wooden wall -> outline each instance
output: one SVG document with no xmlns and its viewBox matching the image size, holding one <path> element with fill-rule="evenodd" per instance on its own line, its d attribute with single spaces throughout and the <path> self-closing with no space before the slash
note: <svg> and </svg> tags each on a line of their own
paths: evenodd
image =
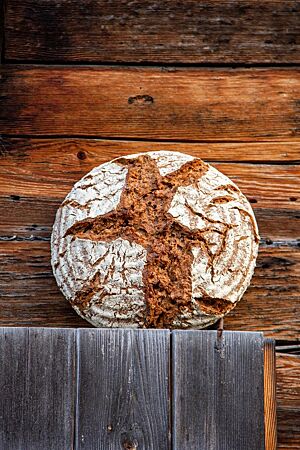
<svg viewBox="0 0 300 450">
<path fill-rule="evenodd" d="M 278 405 L 278 449 L 300 449 L 300 196 L 300 2 L 275 0 L 209 0 L 205 1 L 149 0 L 91 0 L 87 2 L 76 0 L 4 0 L 1 15 L 2 64 L 0 78 L 0 325 L 79 327 L 88 325 L 76 315 L 60 293 L 51 272 L 49 244 L 51 229 L 57 208 L 74 183 L 94 166 L 119 155 L 149 150 L 172 149 L 196 155 L 213 164 L 236 182 L 252 203 L 262 238 L 256 272 L 251 285 L 240 304 L 225 321 L 225 329 L 259 331 L 276 340 Z"/>
</svg>

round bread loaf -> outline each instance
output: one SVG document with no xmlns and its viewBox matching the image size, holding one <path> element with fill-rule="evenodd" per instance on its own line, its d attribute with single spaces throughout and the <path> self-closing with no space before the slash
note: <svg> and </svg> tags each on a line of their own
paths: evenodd
<svg viewBox="0 0 300 450">
<path fill-rule="evenodd" d="M 52 233 L 52 266 L 58 285 L 79 315 L 98 327 L 189 328 L 203 328 L 212 324 L 229 312 L 241 298 L 249 283 L 254 270 L 258 249 L 259 236 L 253 212 L 246 198 L 232 181 L 210 165 L 197 158 L 177 152 L 157 151 L 118 158 L 97 167 L 77 182 L 58 210 Z"/>
</svg>

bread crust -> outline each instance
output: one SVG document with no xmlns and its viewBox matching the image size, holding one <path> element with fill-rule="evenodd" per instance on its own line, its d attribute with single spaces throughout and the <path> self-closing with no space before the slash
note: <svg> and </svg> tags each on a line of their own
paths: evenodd
<svg viewBox="0 0 300 450">
<path fill-rule="evenodd" d="M 163 151 L 145 153 L 118 158 L 95 168 L 75 185 L 58 210 L 53 228 L 51 243 L 53 273 L 62 292 L 81 316 L 97 327 L 190 328 L 203 328 L 212 324 L 232 310 L 248 286 L 254 270 L 258 249 L 259 237 L 256 221 L 250 204 L 234 183 L 224 175 L 198 158 L 180 153 Z"/>
</svg>

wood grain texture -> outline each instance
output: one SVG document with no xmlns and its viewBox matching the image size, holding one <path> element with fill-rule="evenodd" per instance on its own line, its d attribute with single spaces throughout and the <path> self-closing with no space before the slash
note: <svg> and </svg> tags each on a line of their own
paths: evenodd
<svg viewBox="0 0 300 450">
<path fill-rule="evenodd" d="M 48 327 L 53 326 L 68 327 L 75 326 L 83 327 L 90 326 L 75 313 L 59 291 L 53 276 L 50 264 L 50 243 L 41 241 L 15 241 L 0 241 L 0 290 L 1 294 L 0 305 L 1 310 L 0 321 L 1 326 L 31 325 Z M 260 247 L 256 270 L 250 286 L 240 303 L 225 319 L 225 328 L 235 330 L 264 331 L 267 336 L 279 339 L 295 340 L 299 339 L 300 313 L 299 309 L 300 301 L 299 281 L 300 273 L 300 254 L 299 247 L 287 246 L 271 246 Z"/>
<path fill-rule="evenodd" d="M 264 414 L 263 395 L 264 389 L 263 366 L 263 338 L 261 334 L 223 332 L 221 339 L 215 331 L 202 332 L 198 331 L 174 331 L 172 348 L 173 396 L 173 448 L 183 450 L 197 449 L 208 450 L 236 450 L 244 448 L 248 450 L 264 450 Z"/>
<path fill-rule="evenodd" d="M 277 395 L 278 405 L 281 407 L 300 408 L 300 385 L 299 381 L 300 377 L 300 356 L 292 355 L 288 355 L 282 354 L 278 352 L 276 360 L 277 374 L 277 382 L 278 388 Z"/>
<path fill-rule="evenodd" d="M 3 139 L 0 146 L 0 210 L 3 211 L 0 227 L 0 236 L 16 236 L 26 238 L 49 238 L 56 210 L 73 185 L 78 180 L 94 167 L 118 156 L 149 150 L 176 150 L 186 152 L 210 161 L 225 160 L 221 163 L 213 162 L 215 167 L 235 181 L 252 204 L 258 223 L 261 235 L 264 240 L 299 240 L 300 180 L 300 166 L 295 164 L 273 165 L 274 164 L 241 164 L 226 162 L 243 155 L 251 160 L 256 154 L 267 161 L 273 158 L 277 161 L 283 153 L 294 162 L 300 157 L 300 142 L 245 144 L 190 144 L 117 141 L 107 141 L 72 139 L 33 140 L 29 139 Z"/>
<path fill-rule="evenodd" d="M 115 0 L 108 2 L 101 0 L 93 0 L 84 4 L 70 0 L 15 0 L 9 2 L 6 26 L 6 58 L 18 60 L 75 61 L 157 62 L 164 63 L 213 63 L 236 62 L 248 63 L 283 62 L 299 62 L 299 19 L 300 7 L 298 1 L 283 1 L 275 0 L 246 2 L 242 0 L 212 0 L 197 2 L 190 0 L 186 1 L 182 9 L 182 2 L 169 0 L 156 1 L 152 0 L 126 1 Z"/>
<path fill-rule="evenodd" d="M 4 66 L 1 70 L 1 94 L 0 129 L 3 134 L 28 135 L 75 135 L 88 136 L 200 141 L 222 141 L 289 140 L 299 137 L 299 128 L 300 72 L 296 69 L 258 69 L 254 70 L 194 69 L 177 69 L 165 71 L 159 69 L 149 68 L 67 67 L 56 67 Z"/>
<path fill-rule="evenodd" d="M 0 139 L 0 323 L 7 325 L 29 325 L 89 327 L 88 323 L 79 318 L 57 290 L 49 264 L 49 236 L 56 209 L 71 185 L 92 167 L 112 157 L 145 150 L 163 149 L 185 151 L 210 161 L 228 163 L 216 166 L 236 181 L 253 203 L 263 240 L 253 284 L 238 307 L 225 321 L 225 329 L 265 330 L 266 335 L 283 340 L 290 347 L 299 336 L 300 273 L 299 238 L 299 171 L 295 164 L 300 161 L 299 136 L 299 68 L 254 70 L 196 70 L 171 68 L 171 64 L 238 64 L 299 63 L 299 1 L 214 1 L 181 3 L 173 0 L 131 2 L 94 0 L 85 3 L 72 0 L 4 0 L 2 6 L 8 3 L 4 56 L 13 62 L 88 62 L 166 64 L 170 69 L 145 69 L 77 67 L 3 67 L 0 80 L 0 133 L 66 136 L 149 139 L 145 142 L 94 141 L 89 139 L 21 140 L 22 144 Z M 277 353 L 278 439 L 278 449 L 300 449 L 299 358 Z M 235 161 L 258 164 L 231 164 Z M 152 142 L 159 139 L 172 142 Z M 19 353 L 19 363 L 25 358 Z"/>
<path fill-rule="evenodd" d="M 177 151 L 195 156 L 209 162 L 228 162 L 273 163 L 287 164 L 300 163 L 300 140 L 266 142 L 262 141 L 252 142 L 223 142 L 219 143 L 207 142 L 168 142 L 162 141 L 158 142 L 146 141 L 97 139 L 79 138 L 45 138 L 41 139 L 35 138 L 5 138 L 0 136 L 0 158 L 10 159 L 12 164 L 15 157 L 16 164 L 30 160 L 33 164 L 42 163 L 47 155 L 47 162 L 58 165 L 60 163 L 83 168 L 85 164 L 93 166 L 109 160 L 119 156 L 136 153 L 162 150 L 167 151 Z"/>
<path fill-rule="evenodd" d="M 1 292 L 0 306 L 1 310 L 0 321 L 1 326 L 32 326 L 55 327 L 89 327 L 89 324 L 78 316 L 59 291 L 52 273 L 50 262 L 50 242 L 29 242 L 19 242 L 16 246 L 12 246 L 10 242 L 0 242 L 0 249 L 1 270 L 0 274 Z"/>
<path fill-rule="evenodd" d="M 1 328 L 0 333 L 0 387 L 1 393 L 0 416 L 0 448 L 7 450 L 39 450 L 43 448 L 57 450 L 73 448 L 74 402 L 74 338 L 72 330 Z"/>
<path fill-rule="evenodd" d="M 123 329 L 117 330 L 99 329 L 97 330 L 78 330 L 78 384 L 79 388 L 77 410 L 77 436 L 76 449 L 110 450 L 121 449 L 133 450 L 138 448 L 150 450 L 169 450 L 169 332 L 165 330 L 129 330 Z"/>
<path fill-rule="evenodd" d="M 300 449 L 300 356 L 288 355 L 277 353 L 276 358 L 277 397 L 278 431 L 278 448 L 286 450 L 291 449 Z"/>
<path fill-rule="evenodd" d="M 6 1 L 2 0 L 2 1 L 0 4 L 0 60 L 1 64 L 3 62 L 4 52 L 4 36 L 5 32 L 4 27 L 4 21 L 6 10 Z"/>
<path fill-rule="evenodd" d="M 277 450 L 277 430 L 276 407 L 276 369 L 275 346 L 275 341 L 270 339 L 265 339 L 264 342 L 264 408 L 265 430 L 265 450 Z"/>
<path fill-rule="evenodd" d="M 0 160 L 0 195 L 1 221 L 0 230 L 2 311 L 0 320 L 3 325 L 81 326 L 89 326 L 74 313 L 68 303 L 62 297 L 55 284 L 50 266 L 49 240 L 52 226 L 57 208 L 74 183 L 95 166 L 120 155 L 148 149 L 157 150 L 161 147 L 171 149 L 175 144 L 99 141 L 61 140 L 4 140 Z M 216 167 L 234 180 L 251 201 L 257 201 L 253 205 L 263 240 L 253 281 L 242 302 L 226 319 L 226 327 L 238 330 L 265 330 L 267 335 L 283 339 L 296 339 L 299 325 L 299 287 L 300 269 L 299 236 L 299 213 L 300 191 L 299 166 L 294 164 L 277 165 L 267 164 L 241 164 L 229 163 L 213 163 Z M 188 144 L 187 149 L 193 148 L 192 155 L 201 156 L 205 145 Z M 268 153 L 273 144 L 267 143 Z M 293 158 L 297 158 L 297 150 L 294 151 Z M 240 144 L 240 154 L 245 144 Z"/>
<path fill-rule="evenodd" d="M 55 198 L 49 198 L 45 192 L 39 197 L 33 196 L 41 190 L 45 190 L 49 188 L 41 184 L 35 188 L 32 184 L 33 191 L 28 195 L 22 191 L 22 186 L 17 184 L 17 180 L 10 179 L 13 184 L 9 193 L 0 194 L 0 213 L 5 211 L 5 215 L 2 216 L 0 226 L 0 241 L 2 237 L 23 240 L 29 239 L 44 240 L 49 240 L 51 230 L 56 212 L 64 197 L 72 187 L 72 182 L 68 185 L 63 183 L 55 185 L 53 184 L 53 190 L 64 190 L 66 194 L 58 194 L 62 196 Z M 296 246 L 300 243 L 299 238 L 299 221 L 300 223 L 299 202 L 300 196 L 291 198 L 297 198 L 297 201 L 290 201 L 288 192 L 283 193 L 282 199 L 285 204 L 283 208 L 277 208 L 275 203 L 271 198 L 273 188 L 269 185 L 269 202 L 264 196 L 264 194 L 259 195 L 260 199 L 257 200 L 258 192 L 253 192 L 254 196 L 248 196 L 247 188 L 242 190 L 247 195 L 251 202 L 256 200 L 255 204 L 252 204 L 262 238 L 264 243 L 278 245 L 278 241 L 284 244 L 284 240 Z M 299 196 L 297 185 L 291 185 L 291 192 L 297 192 Z M 263 183 L 263 173 L 254 179 L 261 178 L 258 182 Z M 273 182 L 277 185 L 281 178 L 276 179 L 274 174 Z M 274 185 L 274 197 L 276 197 L 276 188 Z M 229 172 L 225 169 L 221 168 L 224 173 Z M 267 207 L 259 206 L 267 203 Z M 240 179 L 239 186 L 244 182 Z"/>
</svg>

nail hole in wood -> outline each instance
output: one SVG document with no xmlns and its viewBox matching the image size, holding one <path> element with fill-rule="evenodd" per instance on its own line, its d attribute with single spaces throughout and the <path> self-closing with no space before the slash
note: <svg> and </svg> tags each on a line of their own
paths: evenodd
<svg viewBox="0 0 300 450">
<path fill-rule="evenodd" d="M 152 96 L 148 95 L 137 95 L 128 98 L 128 104 L 146 105 L 153 104 L 154 102 L 154 100 Z"/>
<path fill-rule="evenodd" d="M 11 195 L 10 198 L 15 201 L 19 201 L 20 200 L 20 196 L 18 195 Z"/>
<path fill-rule="evenodd" d="M 77 157 L 79 160 L 83 160 L 87 158 L 87 156 L 85 152 L 83 151 L 78 151 L 77 156 Z"/>
</svg>

